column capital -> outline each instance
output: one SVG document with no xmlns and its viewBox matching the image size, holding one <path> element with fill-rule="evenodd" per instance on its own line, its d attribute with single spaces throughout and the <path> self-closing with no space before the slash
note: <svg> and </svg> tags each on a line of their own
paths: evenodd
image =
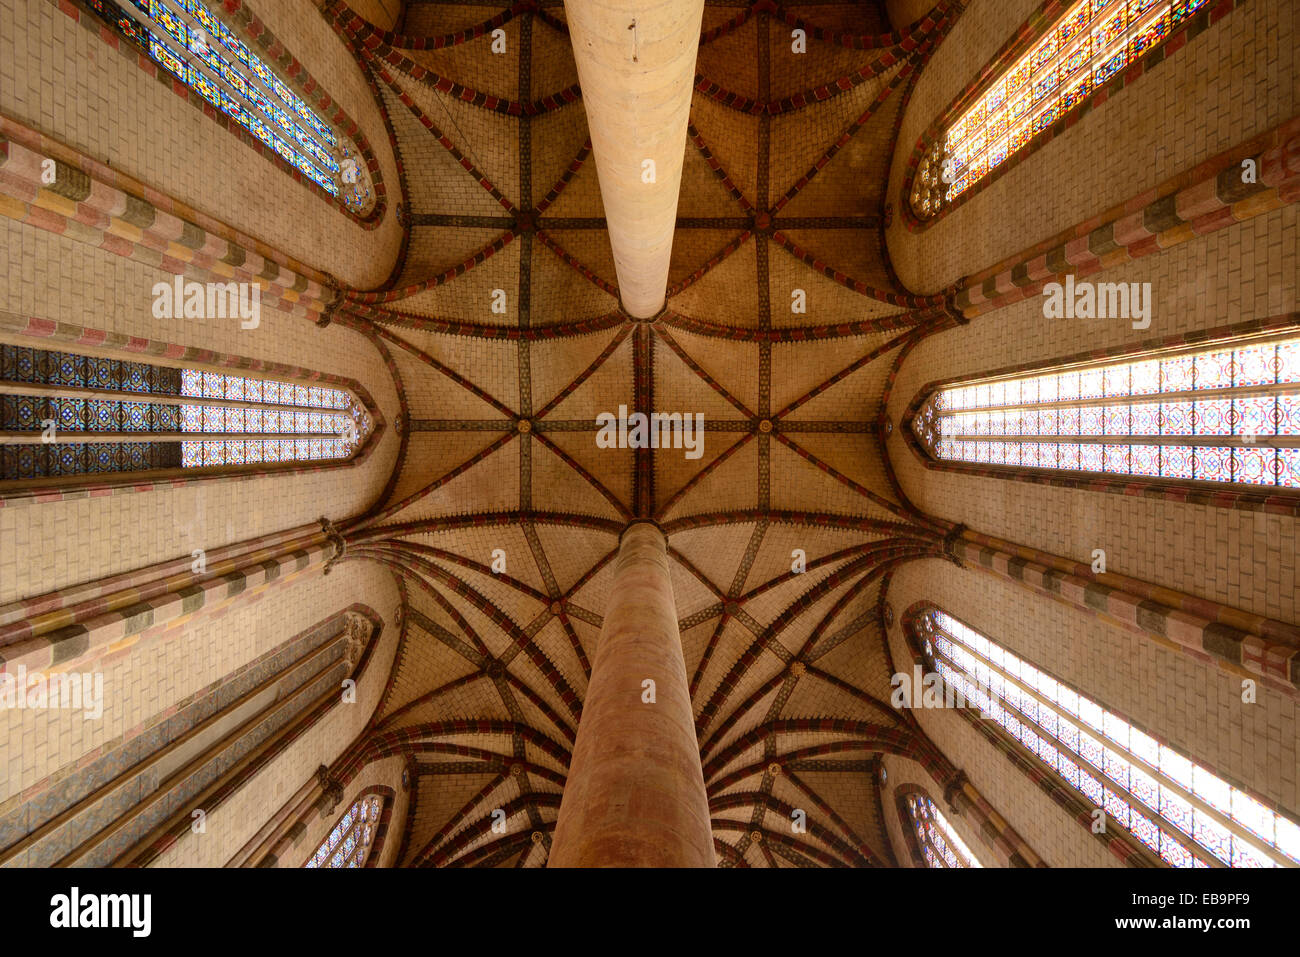
<svg viewBox="0 0 1300 957">
<path fill-rule="evenodd" d="M 945 802 L 954 813 L 961 813 L 964 807 L 965 801 L 958 805 L 958 799 L 969 779 L 964 769 L 958 769 L 944 787 L 943 796 Z"/>
<path fill-rule="evenodd" d="M 619 534 L 619 543 L 621 547 L 624 538 L 628 533 L 638 526 L 649 526 L 659 531 L 663 538 L 664 543 L 666 548 L 668 542 L 668 538 L 667 534 L 658 523 L 650 519 L 643 519 L 639 518 L 631 521 Z"/>
</svg>

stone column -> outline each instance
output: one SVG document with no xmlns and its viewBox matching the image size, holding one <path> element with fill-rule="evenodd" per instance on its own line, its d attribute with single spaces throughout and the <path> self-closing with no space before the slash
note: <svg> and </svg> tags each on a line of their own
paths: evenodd
<svg viewBox="0 0 1300 957">
<path fill-rule="evenodd" d="M 600 185 L 623 307 L 634 318 L 653 318 L 664 306 L 704 0 L 566 0 L 565 8 Z"/>
<path fill-rule="evenodd" d="M 548 867 L 716 867 L 709 814 L 663 533 L 652 523 L 637 522 L 624 531 L 555 832 Z"/>
</svg>

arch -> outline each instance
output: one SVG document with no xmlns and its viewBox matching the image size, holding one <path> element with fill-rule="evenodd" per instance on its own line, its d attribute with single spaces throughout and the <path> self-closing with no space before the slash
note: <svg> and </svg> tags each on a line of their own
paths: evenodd
<svg viewBox="0 0 1300 957">
<path fill-rule="evenodd" d="M 52 773 L 29 790 L 33 799 L 41 798 L 40 814 L 29 814 L 26 804 L 0 815 L 0 832 L 17 836 L 0 849 L 0 860 L 28 866 L 149 864 L 184 834 L 202 833 L 203 822 L 339 702 L 338 687 L 344 678 L 359 680 L 371 658 L 383 625 L 378 615 L 367 606 L 355 604 L 326 617 L 173 706 L 164 706 L 127 735 L 88 755 L 71 770 Z M 0 681 L 0 702 L 13 696 L 15 683 L 7 673 Z M 112 815 L 104 811 L 122 804 Z"/>
<path fill-rule="evenodd" d="M 910 230 L 923 229 L 972 196 L 1010 168 L 1183 45 L 1210 25 L 1212 12 L 1206 0 L 1048 0 L 1021 27 L 918 141 L 910 159 L 900 198 L 905 222 Z"/>
<path fill-rule="evenodd" d="M 1288 813 L 1213 772 L 1053 675 L 1049 675 L 929 602 L 917 602 L 904 617 L 904 633 L 918 659 L 942 679 L 943 696 L 987 736 L 1014 752 L 1013 762 L 1022 765 L 1027 750 L 1030 765 L 1049 773 L 1030 775 L 1081 822 L 1132 862 L 1158 860 L 1175 867 L 1274 867 L 1300 864 L 1300 824 Z M 1124 844 L 1140 851 L 1137 857 L 1125 853 Z"/>
<path fill-rule="evenodd" d="M 956 832 L 925 789 L 916 785 L 906 785 L 895 789 L 896 807 L 913 866 L 924 868 L 980 868 L 984 866 L 966 843 Z"/>
<path fill-rule="evenodd" d="M 373 786 L 360 793 L 340 818 L 321 844 L 302 866 L 306 868 L 328 868 L 373 867 L 379 859 L 392 820 L 395 792 L 391 787 Z"/>
<path fill-rule="evenodd" d="M 378 163 L 363 138 L 360 145 L 343 129 L 294 92 L 266 58 L 258 55 L 239 35 L 253 36 L 226 23 L 218 3 L 210 7 L 198 0 L 85 0 L 88 7 L 112 28 L 109 34 L 142 54 L 164 68 L 158 74 L 164 81 L 174 77 L 195 94 L 194 101 L 213 117 L 301 182 L 307 182 L 357 222 L 375 223 L 383 214 Z M 334 103 L 313 81 L 311 99 L 323 107 Z"/>
<path fill-rule="evenodd" d="M 1218 504 L 1300 503 L 1300 339 L 1293 317 L 1280 317 L 1228 335 L 1188 335 L 1140 350 L 1072 356 L 1051 364 L 1000 370 L 982 378 L 925 385 L 905 412 L 904 438 L 928 467 L 1075 487 L 1133 490 L 1136 486 L 1180 498 L 1191 497 Z M 1060 289 L 1064 297 L 1073 283 Z"/>
</svg>

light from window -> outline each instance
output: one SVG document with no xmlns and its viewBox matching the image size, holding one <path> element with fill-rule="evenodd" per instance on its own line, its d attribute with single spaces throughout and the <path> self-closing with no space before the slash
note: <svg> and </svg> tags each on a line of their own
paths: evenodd
<svg viewBox="0 0 1300 957">
<path fill-rule="evenodd" d="M 382 802 L 378 795 L 371 794 L 358 799 L 341 818 L 317 850 L 304 866 L 308 868 L 359 868 L 364 866 L 375 839 Z"/>
<path fill-rule="evenodd" d="M 1105 811 L 1108 824 L 1124 828 L 1173 867 L 1208 867 L 1212 857 L 1231 867 L 1274 867 L 1300 864 L 1300 826 L 1165 744 L 1160 743 L 1077 691 L 1052 678 L 939 609 L 929 609 L 917 622 L 933 667 L 971 702 L 1035 755 L 1094 806 Z"/>
<path fill-rule="evenodd" d="M 339 389 L 6 345 L 0 345 L 0 480 L 42 479 L 87 474 L 344 459 L 353 455 L 369 437 L 374 423 L 368 411 L 350 392 Z"/>
<path fill-rule="evenodd" d="M 997 465 L 1300 489 L 1300 337 L 1282 340 L 1228 343 L 1200 352 L 1150 356 L 938 389 L 917 414 L 912 426 L 921 442 L 939 460 Z"/>
<path fill-rule="evenodd" d="M 1087 100 L 1111 78 L 1166 39 L 1174 29 L 1201 7 L 1206 0 L 1077 0 L 1028 51 L 1003 72 L 970 108 L 949 126 L 941 140 L 924 157 L 915 178 L 911 200 L 914 211 L 921 217 L 933 216 L 946 203 L 950 203 L 1071 110 Z"/>
<path fill-rule="evenodd" d="M 974 855 L 930 798 L 923 794 L 913 792 L 907 795 L 905 800 L 923 856 L 931 868 L 978 868 L 983 866 Z"/>
<path fill-rule="evenodd" d="M 343 390 L 189 370 L 181 370 L 181 395 L 224 400 L 220 405 L 187 404 L 181 408 L 181 431 L 206 434 L 204 440 L 182 441 L 181 466 L 190 467 L 349 458 L 370 429 L 370 415 Z"/>
<path fill-rule="evenodd" d="M 374 207 L 374 195 L 365 166 L 353 145 L 336 132 L 283 82 L 199 0 L 130 0 L 121 4 L 106 0 L 87 0 L 99 15 L 213 106 L 223 112 L 330 195 L 339 198 L 354 212 L 364 214 Z"/>
</svg>

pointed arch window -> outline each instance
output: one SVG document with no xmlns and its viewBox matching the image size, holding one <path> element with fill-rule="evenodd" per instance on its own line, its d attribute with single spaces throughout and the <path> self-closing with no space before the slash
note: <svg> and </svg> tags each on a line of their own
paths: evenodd
<svg viewBox="0 0 1300 957">
<path fill-rule="evenodd" d="M 907 817 L 915 834 L 921 855 L 931 868 L 979 868 L 983 866 L 927 794 L 913 790 L 902 797 L 902 803 L 907 812 Z"/>
<path fill-rule="evenodd" d="M 26 805 L 0 807 L 0 865 L 25 862 L 30 866 L 144 867 L 156 862 L 170 845 L 191 835 L 193 795 L 205 793 L 204 809 L 209 815 L 241 792 L 242 786 L 273 763 L 282 750 L 322 720 L 329 707 L 344 708 L 336 691 L 345 678 L 359 681 L 372 658 L 384 620 L 370 607 L 356 603 L 314 623 L 180 701 L 159 701 L 128 734 L 86 756 L 84 761 L 32 784 Z M 189 741 L 191 749 L 185 774 L 159 773 Z"/>
<path fill-rule="evenodd" d="M 165 469 L 210 470 L 346 459 L 354 455 L 372 433 L 373 421 L 368 408 L 347 389 L 192 369 L 179 369 L 137 362 L 5 345 L 0 345 L 0 481 Z"/>
<path fill-rule="evenodd" d="M 1300 865 L 1300 825 L 1166 744 L 1160 742 L 1065 683 L 1050 676 L 938 608 L 929 607 L 915 619 L 916 635 L 928 664 L 969 703 L 1037 757 L 1064 782 L 1106 813 L 1108 825 L 1121 826 L 1173 867 L 1210 867 L 1212 861 L 1231 867 L 1275 867 Z"/>
<path fill-rule="evenodd" d="M 376 841 L 383 802 L 379 794 L 369 794 L 357 799 L 339 820 L 320 846 L 303 867 L 309 868 L 364 868 Z"/>
<path fill-rule="evenodd" d="M 912 419 L 912 428 L 923 449 L 938 461 L 1078 473 L 1093 473 L 1300 490 L 1300 335 L 1285 338 L 1225 340 L 1211 348 L 1171 350 L 1100 363 L 1076 363 L 1025 374 L 1003 376 L 945 386 L 929 395 Z"/>
<path fill-rule="evenodd" d="M 1068 113 L 1089 100 L 1112 79 L 1164 41 L 1206 4 L 1206 0 L 1075 0 L 1026 48 L 1017 44 L 994 79 L 944 127 L 921 157 L 910 194 L 911 211 L 921 219 L 933 217 L 1027 146 Z"/>
<path fill-rule="evenodd" d="M 366 215 L 375 207 L 375 193 L 367 166 L 353 142 L 328 123 L 286 85 L 284 81 L 200 0 L 85 0 L 91 8 L 125 38 L 278 155 L 309 180 L 356 215 Z"/>
</svg>

